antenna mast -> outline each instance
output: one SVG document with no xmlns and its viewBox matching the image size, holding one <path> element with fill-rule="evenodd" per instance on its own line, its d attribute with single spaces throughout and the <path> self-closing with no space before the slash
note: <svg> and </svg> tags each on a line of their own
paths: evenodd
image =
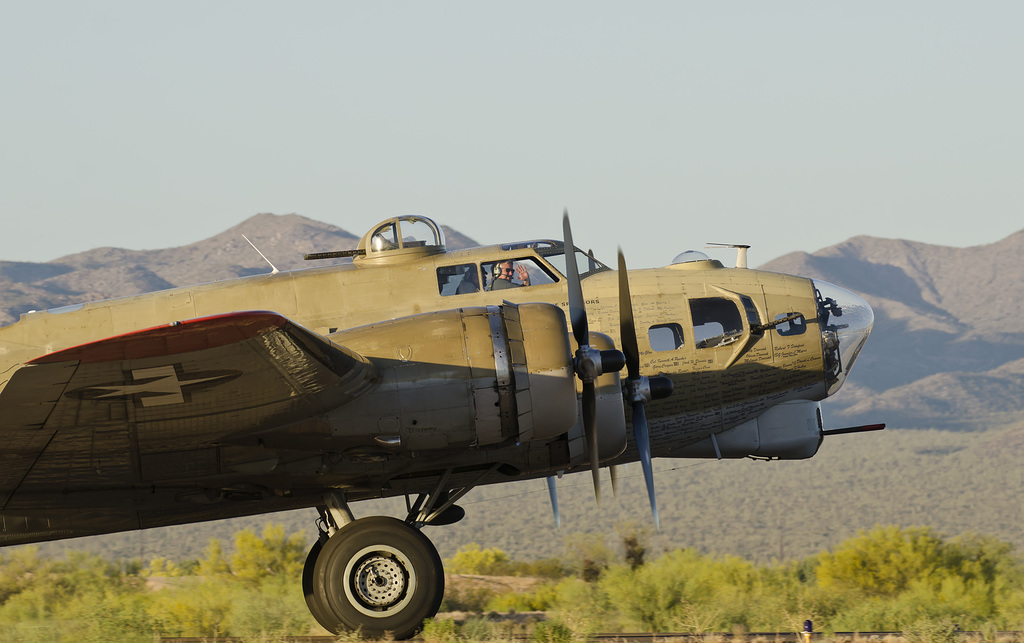
<svg viewBox="0 0 1024 643">
<path fill-rule="evenodd" d="M 246 235 L 242 234 L 243 237 L 253 248 L 268 264 L 272 269 L 271 274 L 276 274 L 280 272 L 270 261 L 256 246 Z"/>
<path fill-rule="evenodd" d="M 709 242 L 707 248 L 732 248 L 737 249 L 736 268 L 747 268 L 747 252 L 750 247 L 749 245 L 737 244 L 731 244 L 715 243 Z"/>
</svg>

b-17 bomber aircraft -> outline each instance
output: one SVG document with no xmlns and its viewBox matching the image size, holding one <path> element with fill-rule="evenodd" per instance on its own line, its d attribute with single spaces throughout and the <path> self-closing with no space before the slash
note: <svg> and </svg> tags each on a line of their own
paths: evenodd
<svg viewBox="0 0 1024 643">
<path fill-rule="evenodd" d="M 421 527 L 449 524 L 465 516 L 457 501 L 477 485 L 547 477 L 557 518 L 554 476 L 590 469 L 598 493 L 598 468 L 636 461 L 642 463 L 654 521 L 658 520 L 651 457 L 801 459 L 815 455 L 824 436 L 885 426 L 824 429 L 819 402 L 840 389 L 872 328 L 873 313 L 865 300 L 839 287 L 812 279 L 746 268 L 742 247 L 734 269 L 699 253 L 685 253 L 665 268 L 627 271 L 621 252 L 616 271 L 574 246 L 567 214 L 563 240 L 536 240 L 448 252 L 440 227 L 423 216 L 399 216 L 372 227 L 355 250 L 306 255 L 311 261 L 352 257 L 339 262 L 25 314 L 0 332 L 0 545 L 12 545 L 316 506 L 319 538 L 307 558 L 301 582 L 311 614 L 328 630 L 409 638 L 439 609 L 445 587 L 441 560 Z M 404 520 L 379 515 L 355 519 L 349 505 L 357 500 L 405 495 L 409 514 Z"/>
</svg>

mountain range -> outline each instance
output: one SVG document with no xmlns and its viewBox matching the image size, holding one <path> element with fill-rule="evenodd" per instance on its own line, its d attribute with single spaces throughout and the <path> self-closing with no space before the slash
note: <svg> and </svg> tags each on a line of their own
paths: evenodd
<svg viewBox="0 0 1024 643">
<path fill-rule="evenodd" d="M 293 214 L 282 215 L 258 214 L 215 236 L 185 246 L 152 250 L 133 250 L 105 247 L 66 256 L 45 263 L 0 261 L 0 325 L 14 323 L 24 312 L 58 307 L 88 301 L 139 294 L 175 287 L 245 276 L 270 271 L 269 261 L 280 270 L 310 267 L 303 259 L 304 254 L 313 252 L 354 249 L 361 238 L 338 227 Z M 442 226 L 449 249 L 471 247 L 479 244 L 448 227 Z M 255 251 L 246 238 L 260 250 Z"/>
<path fill-rule="evenodd" d="M 766 263 L 763 269 L 815 277 L 847 288 L 866 298 L 875 312 L 875 329 L 841 393 L 828 401 L 829 413 L 850 422 L 883 421 L 894 427 L 969 429 L 1006 425 L 1016 420 L 1024 409 L 1024 284 L 1020 271 L 1024 263 L 1024 230 L 991 244 L 965 248 L 944 247 L 909 241 L 861 236 L 811 254 L 795 252 Z"/>
</svg>

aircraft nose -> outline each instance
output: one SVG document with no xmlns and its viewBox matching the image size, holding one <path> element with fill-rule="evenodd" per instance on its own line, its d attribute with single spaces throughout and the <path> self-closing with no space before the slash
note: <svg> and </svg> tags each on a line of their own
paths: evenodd
<svg viewBox="0 0 1024 643">
<path fill-rule="evenodd" d="M 845 289 L 830 283 L 818 280 L 812 280 L 817 301 L 817 309 L 825 368 L 827 395 L 832 395 L 840 389 L 869 335 L 873 327 L 874 317 L 871 307 L 863 298 Z"/>
</svg>

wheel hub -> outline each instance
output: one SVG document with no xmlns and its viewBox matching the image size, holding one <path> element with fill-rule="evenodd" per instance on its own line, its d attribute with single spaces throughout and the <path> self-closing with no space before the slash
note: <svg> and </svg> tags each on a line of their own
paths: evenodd
<svg viewBox="0 0 1024 643">
<path fill-rule="evenodd" d="M 355 593 L 360 602 L 368 607 L 376 609 L 385 609 L 392 606 L 401 601 L 406 592 L 408 581 L 407 573 L 398 560 L 379 552 L 377 552 L 365 558 L 357 564 L 353 578 Z"/>
</svg>

